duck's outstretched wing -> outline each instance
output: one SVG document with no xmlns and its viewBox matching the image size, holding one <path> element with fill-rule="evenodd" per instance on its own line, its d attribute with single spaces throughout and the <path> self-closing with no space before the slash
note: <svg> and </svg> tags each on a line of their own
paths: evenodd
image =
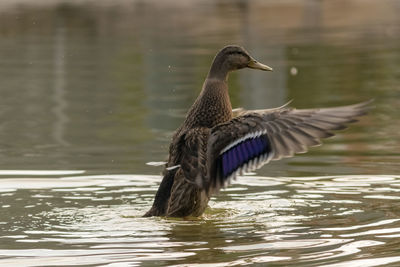
<svg viewBox="0 0 400 267">
<path fill-rule="evenodd" d="M 232 111 L 233 117 L 236 117 L 245 115 L 251 113 L 263 113 L 267 112 L 270 113 L 276 111 L 281 110 L 284 108 L 289 106 L 289 104 L 294 100 L 291 100 L 279 107 L 268 109 L 251 110 L 247 110 L 241 107 L 233 109 Z"/>
<path fill-rule="evenodd" d="M 228 122 L 218 125 L 211 129 L 207 144 L 207 157 L 208 175 L 206 179 L 207 190 L 212 193 L 217 191 L 226 184 L 239 173 L 252 171 L 259 168 L 271 160 L 278 160 L 284 157 L 290 157 L 297 153 L 305 153 L 308 147 L 321 144 L 320 139 L 334 136 L 331 131 L 345 129 L 347 124 L 357 121 L 356 118 L 365 114 L 369 110 L 368 104 L 373 101 L 369 101 L 358 104 L 331 108 L 309 109 L 295 109 L 284 106 L 279 108 L 262 110 L 250 111 L 241 110 L 239 115 Z"/>
</svg>

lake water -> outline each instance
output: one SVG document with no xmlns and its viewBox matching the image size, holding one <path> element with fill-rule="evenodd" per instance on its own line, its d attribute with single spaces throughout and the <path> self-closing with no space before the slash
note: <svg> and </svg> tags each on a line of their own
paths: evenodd
<svg viewBox="0 0 400 267">
<path fill-rule="evenodd" d="M 302 1 L 298 0 L 278 1 L 124 1 L 52 1 L 4 0 L 0 5 L 0 266 L 235 266 L 239 265 L 314 266 L 400 266 L 400 260 L 400 67 L 400 4 L 397 0 Z M 243 45 L 257 60 L 274 68 L 272 73 L 244 69 L 231 75 L 229 80 L 232 105 L 249 109 L 275 107 L 293 99 L 292 106 L 304 108 L 350 104 L 375 98 L 374 109 L 358 123 L 305 154 L 268 164 L 254 174 L 242 177 L 212 199 L 203 217 L 189 220 L 141 217 L 150 207 L 160 181 L 161 168 L 147 165 L 148 161 L 165 161 L 170 138 L 199 92 L 213 57 L 222 46 L 233 43 Z"/>
</svg>

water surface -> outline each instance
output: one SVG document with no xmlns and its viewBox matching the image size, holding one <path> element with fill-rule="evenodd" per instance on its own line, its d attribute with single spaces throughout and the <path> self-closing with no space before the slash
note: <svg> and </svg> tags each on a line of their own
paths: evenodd
<svg viewBox="0 0 400 267">
<path fill-rule="evenodd" d="M 0 250 L 0 266 L 52 266 L 56 265 L 109 266 L 152 266 L 156 265 L 197 266 L 271 265 L 336 266 L 372 266 L 400 264 L 399 241 L 400 233 L 399 198 L 400 182 L 399 91 L 400 39 L 399 3 L 395 0 L 373 1 L 165 1 L 29 1 L 19 0 L 0 3 Z M 222 46 L 233 43 L 243 45 L 257 60 L 275 68 L 273 73 L 245 70 L 231 74 L 229 82 L 233 107 L 257 108 L 274 107 L 293 99 L 293 105 L 299 108 L 350 104 L 375 98 L 375 109 L 359 122 L 306 154 L 269 164 L 250 176 L 241 177 L 231 186 L 213 198 L 203 217 L 189 220 L 140 217 L 150 206 L 160 180 L 160 167 L 148 166 L 147 162 L 165 160 L 171 136 L 198 94 L 213 57 Z"/>
</svg>

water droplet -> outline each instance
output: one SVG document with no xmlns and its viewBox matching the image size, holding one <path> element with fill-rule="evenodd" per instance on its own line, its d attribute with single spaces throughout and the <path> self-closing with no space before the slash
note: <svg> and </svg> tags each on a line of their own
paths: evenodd
<svg viewBox="0 0 400 267">
<path fill-rule="evenodd" d="M 293 67 L 290 68 L 290 73 L 292 76 L 296 76 L 298 73 L 298 69 L 297 68 L 293 66 Z"/>
</svg>

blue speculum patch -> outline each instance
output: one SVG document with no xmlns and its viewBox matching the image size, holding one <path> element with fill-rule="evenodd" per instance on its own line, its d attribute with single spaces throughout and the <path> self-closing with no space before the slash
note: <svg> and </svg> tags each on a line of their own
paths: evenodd
<svg viewBox="0 0 400 267">
<path fill-rule="evenodd" d="M 263 135 L 258 137 L 253 138 L 249 138 L 237 144 L 228 150 L 223 153 L 220 157 L 221 170 L 223 179 L 227 178 L 230 175 L 234 172 L 240 167 L 247 163 L 251 160 L 260 156 L 267 153 L 267 154 L 271 152 L 271 147 L 267 135 Z"/>
</svg>

